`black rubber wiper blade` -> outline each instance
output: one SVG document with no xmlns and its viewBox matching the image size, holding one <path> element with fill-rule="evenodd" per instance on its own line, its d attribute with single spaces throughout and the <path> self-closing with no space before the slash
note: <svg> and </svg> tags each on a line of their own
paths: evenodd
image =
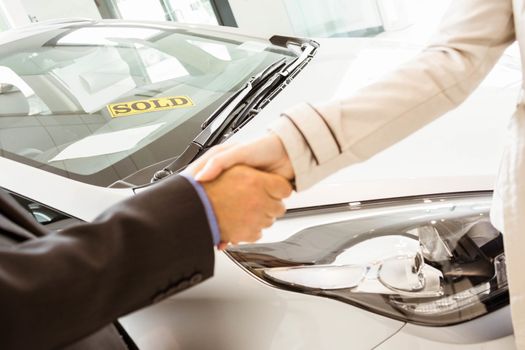
<svg viewBox="0 0 525 350">
<path fill-rule="evenodd" d="M 228 105 L 230 105 L 241 93 L 246 96 L 250 92 L 257 88 L 260 84 L 276 71 L 282 67 L 286 63 L 286 58 L 284 57 L 274 62 L 255 75 L 250 78 L 242 88 L 237 91 L 231 96 L 216 110 L 205 120 L 201 126 L 202 129 L 204 129 L 220 115 Z"/>
<path fill-rule="evenodd" d="M 268 77 L 273 74 L 283 66 L 286 62 L 286 58 L 284 57 L 280 59 L 271 64 L 256 75 L 251 79 L 251 85 L 255 88 L 263 81 Z"/>
<path fill-rule="evenodd" d="M 264 84 L 253 93 L 246 102 L 245 106 L 238 114 L 232 128 L 233 130 L 237 130 L 244 125 L 255 115 L 259 113 L 262 108 L 280 91 L 286 86 L 293 77 L 312 56 L 317 47 L 316 45 L 304 44 L 303 43 L 301 55 L 285 66 L 282 70 L 265 81 Z"/>
<path fill-rule="evenodd" d="M 237 112 L 235 120 L 232 127 L 234 130 L 240 127 L 251 116 L 249 115 L 254 115 L 260 112 L 260 108 L 259 107 L 262 100 L 263 100 L 282 84 L 286 78 L 286 72 L 283 70 L 266 81 L 264 85 L 259 88 L 254 94 L 247 99 L 242 109 Z"/>
</svg>

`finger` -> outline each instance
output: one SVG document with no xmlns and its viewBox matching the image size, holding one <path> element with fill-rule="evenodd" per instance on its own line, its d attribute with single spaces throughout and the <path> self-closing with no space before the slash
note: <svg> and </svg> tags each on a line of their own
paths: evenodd
<svg viewBox="0 0 525 350">
<path fill-rule="evenodd" d="M 262 237 L 262 230 L 265 226 L 263 224 L 267 225 L 267 221 L 272 221 L 268 218 L 264 218 L 266 219 L 261 219 L 255 224 L 250 225 L 250 228 L 244 231 L 242 234 L 236 235 L 231 239 L 230 243 L 233 245 L 237 245 L 242 242 L 254 242 L 258 240 Z"/>
<path fill-rule="evenodd" d="M 208 161 L 210 158 L 218 154 L 234 147 L 238 146 L 238 144 L 236 143 L 231 142 L 226 144 L 221 144 L 214 146 L 204 153 L 199 159 L 200 160 Z"/>
<path fill-rule="evenodd" d="M 263 228 L 267 228 L 273 225 L 275 221 L 275 219 L 272 215 L 272 217 L 268 216 L 266 216 L 262 219 L 261 224 Z M 262 236 L 262 233 L 261 234 Z"/>
<path fill-rule="evenodd" d="M 219 176 L 222 172 L 237 164 L 244 164 L 247 160 L 245 148 L 242 146 L 237 146 L 231 148 L 212 157 L 206 164 L 203 169 L 198 172 L 195 177 L 197 181 L 205 182 L 210 181 L 214 179 Z"/>
<path fill-rule="evenodd" d="M 248 242 L 253 242 L 257 241 L 262 237 L 262 233 L 261 229 L 255 231 L 251 233 L 249 237 L 244 241 Z M 263 227 L 267 227 L 269 226 L 265 226 Z"/>
<path fill-rule="evenodd" d="M 267 216 L 274 218 L 282 217 L 285 214 L 286 210 L 285 206 L 283 202 L 279 200 L 271 200 L 266 203 L 266 207 L 264 211 L 265 212 Z"/>
<path fill-rule="evenodd" d="M 264 187 L 267 193 L 273 198 L 280 200 L 290 196 L 293 190 L 290 182 L 283 177 L 278 175 L 272 174 L 266 174 L 265 180 Z"/>
<path fill-rule="evenodd" d="M 226 242 L 222 242 L 222 241 L 218 244 L 217 249 L 221 251 L 222 251 L 227 249 L 228 245 L 228 243 Z"/>
<path fill-rule="evenodd" d="M 209 159 L 218 154 L 225 151 L 230 148 L 236 146 L 236 143 L 230 143 L 226 144 L 222 144 L 215 146 L 211 148 L 200 157 L 189 165 L 182 173 L 188 174 L 194 178 L 198 172 L 205 166 Z"/>
</svg>

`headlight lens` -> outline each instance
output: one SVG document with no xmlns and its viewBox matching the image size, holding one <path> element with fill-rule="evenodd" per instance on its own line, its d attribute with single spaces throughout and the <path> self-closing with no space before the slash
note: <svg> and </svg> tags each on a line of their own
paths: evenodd
<svg viewBox="0 0 525 350">
<path fill-rule="evenodd" d="M 344 218 L 334 222 L 302 229 L 281 242 L 245 245 L 229 248 L 227 253 L 249 271 L 274 286 L 285 289 L 340 300 L 397 319 L 423 325 L 442 326 L 456 324 L 475 318 L 509 304 L 502 236 L 490 223 L 488 214 L 491 200 L 490 193 L 440 196 L 371 203 L 334 208 L 347 213 Z M 323 217 L 324 213 L 309 210 L 301 215 Z M 301 220 L 293 217 L 288 220 Z"/>
</svg>

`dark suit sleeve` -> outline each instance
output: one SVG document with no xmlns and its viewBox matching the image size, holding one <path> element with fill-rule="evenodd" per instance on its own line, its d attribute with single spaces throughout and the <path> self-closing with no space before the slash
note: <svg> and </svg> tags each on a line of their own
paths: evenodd
<svg viewBox="0 0 525 350">
<path fill-rule="evenodd" d="M 88 335 L 119 317 L 191 286 L 212 275 L 214 262 L 212 238 L 204 209 L 192 185 L 183 177 L 174 177 L 165 180 L 146 191 L 109 209 L 91 223 L 78 225 L 50 235 L 8 248 L 0 248 L 0 349 L 20 349 L 53 348 L 61 346 Z"/>
</svg>

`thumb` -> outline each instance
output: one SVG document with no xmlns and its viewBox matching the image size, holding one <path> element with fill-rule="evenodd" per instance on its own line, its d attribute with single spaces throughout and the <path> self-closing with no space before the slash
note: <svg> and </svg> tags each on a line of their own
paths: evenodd
<svg viewBox="0 0 525 350">
<path fill-rule="evenodd" d="M 246 164 L 246 159 L 245 152 L 243 147 L 235 146 L 210 158 L 206 163 L 204 167 L 196 174 L 195 179 L 201 182 L 211 181 L 218 177 L 222 172 L 238 164 Z"/>
</svg>

